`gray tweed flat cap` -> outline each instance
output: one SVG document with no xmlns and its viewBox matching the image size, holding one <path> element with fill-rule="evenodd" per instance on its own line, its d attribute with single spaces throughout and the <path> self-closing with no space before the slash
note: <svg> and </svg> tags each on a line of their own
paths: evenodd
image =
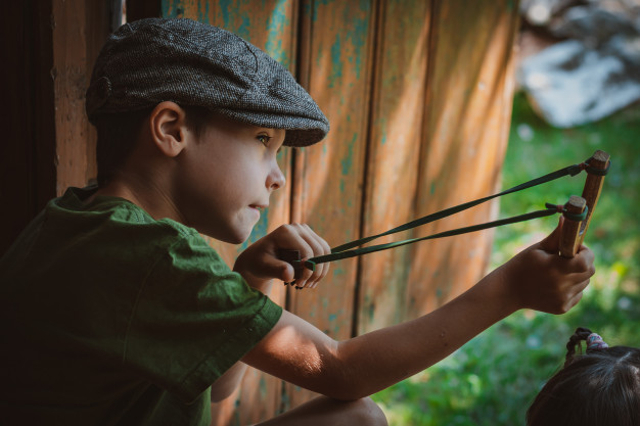
<svg viewBox="0 0 640 426">
<path fill-rule="evenodd" d="M 163 101 L 173 101 L 181 105 L 206 107 L 231 119 L 260 127 L 286 129 L 285 146 L 307 146 L 322 140 L 329 130 L 329 122 L 315 102 L 286 69 L 260 49 L 228 31 L 188 19 L 167 19 L 149 18 L 125 24 L 109 37 L 98 57 L 86 95 L 86 110 L 90 121 L 103 114 L 132 111 L 154 106 Z"/>
</svg>

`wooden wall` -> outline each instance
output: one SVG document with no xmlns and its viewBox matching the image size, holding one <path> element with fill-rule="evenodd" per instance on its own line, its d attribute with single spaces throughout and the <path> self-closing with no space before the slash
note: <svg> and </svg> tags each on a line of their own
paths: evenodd
<svg viewBox="0 0 640 426">
<path fill-rule="evenodd" d="M 332 130 L 324 142 L 308 148 L 282 150 L 279 159 L 289 185 L 278 193 L 247 244 L 232 246 L 210 241 L 230 264 L 240 250 L 279 225 L 290 221 L 307 222 L 333 246 L 386 230 L 420 216 L 495 192 L 499 185 L 501 166 L 506 147 L 514 79 L 512 53 L 517 24 L 517 2 L 510 0 L 477 1 L 451 0 L 360 0 L 356 1 L 308 0 L 219 1 L 191 0 L 140 0 L 128 2 L 128 19 L 150 16 L 187 17 L 221 26 L 251 41 L 289 68 L 329 117 Z M 43 114 L 24 120 L 27 133 L 14 132 L 25 166 L 12 165 L 15 174 L 0 183 L 3 198 L 22 192 L 25 208 L 8 220 L 20 228 L 47 199 L 61 193 L 68 185 L 82 186 L 95 176 L 94 135 L 84 115 L 83 97 L 92 62 L 109 29 L 111 17 L 110 8 L 79 0 L 43 2 L 26 1 L 21 11 L 26 19 L 33 19 L 26 8 L 36 8 L 42 16 L 29 26 L 48 34 L 41 55 L 24 54 L 40 92 L 39 109 Z M 276 286 L 273 299 L 335 338 L 342 339 L 429 312 L 476 282 L 485 271 L 491 244 L 490 231 L 413 245 L 334 263 L 327 279 L 315 290 L 295 291 Z M 241 389 L 224 402 L 212 406 L 217 424 L 246 424 L 262 420 L 311 398 L 311 393 L 250 370 Z M 417 236 L 492 219 L 496 214 L 495 203 L 381 242 Z M 31 186 L 19 184 L 23 176 L 33 176 L 35 169 L 47 174 Z M 44 154 L 34 159 L 32 145 Z M 32 103 L 24 105 L 22 111 L 35 111 Z M 11 161 L 3 157 L 3 170 Z M 49 15 L 54 26 L 46 27 Z"/>
</svg>

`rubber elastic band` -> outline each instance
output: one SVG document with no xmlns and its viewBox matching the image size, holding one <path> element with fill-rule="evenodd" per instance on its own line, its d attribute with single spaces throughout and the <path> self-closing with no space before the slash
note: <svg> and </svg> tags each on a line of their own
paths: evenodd
<svg viewBox="0 0 640 426">
<path fill-rule="evenodd" d="M 595 175 L 598 176 L 606 176 L 609 170 L 611 163 L 607 163 L 606 169 L 602 169 L 596 168 L 592 166 L 588 163 L 589 159 L 585 164 L 586 166 L 584 170 L 589 174 Z"/>
<path fill-rule="evenodd" d="M 550 203 L 546 203 L 545 206 L 547 209 L 554 210 L 558 213 L 561 213 L 568 219 L 579 222 L 584 221 L 588 215 L 588 207 L 587 205 L 582 213 L 569 213 L 564 205 L 558 205 Z"/>
<path fill-rule="evenodd" d="M 539 210 L 521 215 L 481 224 L 456 229 L 439 233 L 424 237 L 409 239 L 401 241 L 335 252 L 325 255 L 314 257 L 308 260 L 316 264 L 324 263 L 358 256 L 410 244 L 421 241 L 442 238 L 470 233 L 505 225 L 517 223 L 548 216 L 563 212 L 561 208 L 559 212 L 556 205 L 547 203 L 547 208 L 543 210 Z"/>
<path fill-rule="evenodd" d="M 499 193 L 462 204 L 436 212 L 376 235 L 366 237 L 332 248 L 332 253 L 336 253 L 357 247 L 384 236 L 390 235 L 418 227 L 439 220 L 488 201 L 501 196 L 513 193 L 556 180 L 567 175 L 574 176 L 580 173 L 585 168 L 584 163 L 575 164 L 513 187 Z"/>
<path fill-rule="evenodd" d="M 565 210 L 563 214 L 566 218 L 574 221 L 581 222 L 585 220 L 588 215 L 588 206 L 585 206 L 585 208 L 583 212 L 578 214 L 579 213 L 570 213 Z"/>
<path fill-rule="evenodd" d="M 308 269 L 315 270 L 315 265 L 321 263 L 358 256 L 365 254 L 388 249 L 425 240 L 440 238 L 463 234 L 552 215 L 558 213 L 563 213 L 568 219 L 576 221 L 584 221 L 588 214 L 588 207 L 580 214 L 567 213 L 565 206 L 547 203 L 546 209 L 509 218 L 435 234 L 426 237 L 409 239 L 401 241 L 365 247 L 359 247 L 378 238 L 414 228 L 452 215 L 498 197 L 547 183 L 568 175 L 574 176 L 585 170 L 589 173 L 605 176 L 609 168 L 610 163 L 605 170 L 595 169 L 589 165 L 590 158 L 584 162 L 572 165 L 508 189 L 499 193 L 455 206 L 431 214 L 376 235 L 359 239 L 333 248 L 330 254 L 314 257 L 304 261 L 296 261 Z"/>
</svg>

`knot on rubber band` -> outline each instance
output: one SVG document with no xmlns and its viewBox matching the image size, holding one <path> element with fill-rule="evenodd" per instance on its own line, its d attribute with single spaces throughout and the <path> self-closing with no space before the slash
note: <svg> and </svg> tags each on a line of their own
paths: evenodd
<svg viewBox="0 0 640 426">
<path fill-rule="evenodd" d="M 563 214 L 567 219 L 579 222 L 585 220 L 588 214 L 588 207 L 587 205 L 582 213 L 569 213 L 564 205 L 558 204 L 558 205 L 550 203 L 546 203 L 545 205 L 547 209 Z"/>
<path fill-rule="evenodd" d="M 606 176 L 610 167 L 610 163 L 608 163 L 606 168 L 602 169 L 596 168 L 590 165 L 589 162 L 592 158 L 590 158 L 590 159 L 583 163 L 581 163 L 581 166 L 584 165 L 583 170 L 586 170 L 587 173 L 590 174 L 598 176 Z"/>
<path fill-rule="evenodd" d="M 584 163 L 575 164 L 571 166 L 564 170 L 567 170 L 569 175 L 573 177 L 577 175 L 587 168 L 588 166 L 586 162 L 582 162 Z"/>
</svg>

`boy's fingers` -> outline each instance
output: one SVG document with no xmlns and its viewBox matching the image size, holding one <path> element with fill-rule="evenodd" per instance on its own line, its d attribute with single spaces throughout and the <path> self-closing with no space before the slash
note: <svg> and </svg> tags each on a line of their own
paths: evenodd
<svg viewBox="0 0 640 426">
<path fill-rule="evenodd" d="M 293 224 L 291 226 L 295 233 L 295 237 L 305 241 L 296 243 L 300 244 L 301 260 L 307 260 L 314 257 L 329 253 L 330 249 L 327 243 L 321 238 L 306 224 Z M 309 270 L 305 268 L 302 272 L 302 276 L 296 280 L 296 287 L 314 287 L 319 280 L 327 274 L 329 264 L 324 263 L 317 264 L 314 271 Z"/>
<path fill-rule="evenodd" d="M 301 260 L 307 260 L 317 256 L 320 256 L 331 252 L 330 246 L 307 225 L 294 223 L 293 224 L 283 225 L 278 231 L 277 246 L 283 248 L 285 247 L 299 251 Z M 295 288 L 316 286 L 318 281 L 322 279 L 328 272 L 329 267 L 327 263 L 316 264 L 314 272 L 304 266 L 298 272 L 298 277 L 295 278 Z"/>
<path fill-rule="evenodd" d="M 579 303 L 583 296 L 583 291 L 579 291 L 579 292 L 569 299 L 562 308 L 560 312 L 561 314 L 566 313 L 572 308 Z"/>
<path fill-rule="evenodd" d="M 327 242 L 315 233 L 307 224 L 303 224 L 303 237 L 313 249 L 314 253 L 312 257 L 328 254 L 332 251 L 331 250 Z M 327 275 L 329 268 L 329 263 L 316 264 L 316 268 L 312 276 L 308 281 L 306 286 L 313 288 L 317 287 L 319 281 L 323 279 Z"/>
</svg>

